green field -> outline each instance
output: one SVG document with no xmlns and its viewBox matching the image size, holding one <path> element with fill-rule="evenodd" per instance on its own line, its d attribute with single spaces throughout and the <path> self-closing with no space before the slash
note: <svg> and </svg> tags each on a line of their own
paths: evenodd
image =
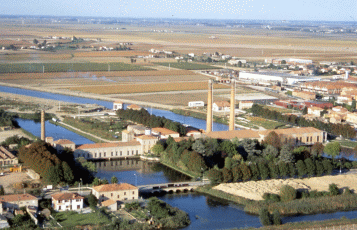
<svg viewBox="0 0 357 230">
<path fill-rule="evenodd" d="M 55 214 L 54 216 L 57 221 L 64 227 L 68 227 L 80 225 L 104 225 L 109 224 L 112 222 L 111 221 L 106 215 L 102 214 L 98 214 L 98 212 L 96 212 L 85 214 L 80 214 L 76 212 L 72 211 L 66 211 L 64 212 L 60 212 Z"/>
<path fill-rule="evenodd" d="M 190 70 L 195 70 L 212 69 L 220 69 L 222 68 L 203 64 L 191 63 L 185 62 L 181 62 L 177 63 L 178 62 L 175 62 L 171 63 L 153 63 L 156 64 L 164 66 L 169 67 L 170 64 L 170 67 L 179 69 Z"/>
<path fill-rule="evenodd" d="M 0 64 L 0 73 L 37 73 L 48 72 L 76 72 L 99 71 L 107 71 L 110 67 L 110 71 L 135 71 L 154 70 L 152 69 L 140 66 L 117 62 L 107 63 L 98 63 L 88 62 L 86 63 L 18 63 L 4 64 Z"/>
</svg>

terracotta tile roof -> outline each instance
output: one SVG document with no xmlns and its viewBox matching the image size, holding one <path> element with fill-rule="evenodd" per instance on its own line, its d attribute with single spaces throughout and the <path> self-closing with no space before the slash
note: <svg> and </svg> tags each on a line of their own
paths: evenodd
<svg viewBox="0 0 357 230">
<path fill-rule="evenodd" d="M 253 103 L 253 101 L 240 101 L 240 103 Z"/>
<path fill-rule="evenodd" d="M 69 140 L 65 139 L 60 139 L 56 141 L 53 142 L 56 144 L 61 144 L 59 145 L 64 144 L 75 144 L 75 143 Z"/>
<path fill-rule="evenodd" d="M 38 198 L 29 194 L 14 194 L 10 195 L 6 195 L 0 196 L 0 202 L 12 202 L 17 201 L 34 200 L 38 200 Z"/>
<path fill-rule="evenodd" d="M 142 139 L 145 140 L 143 139 L 147 140 L 158 139 L 157 137 L 150 135 L 143 135 L 135 137 L 138 139 Z"/>
<path fill-rule="evenodd" d="M 276 132 L 279 135 L 287 135 L 298 134 L 311 133 L 318 132 L 322 132 L 322 131 L 313 127 L 302 127 L 298 128 L 294 128 L 282 129 L 269 130 L 259 131 L 259 134 L 266 136 L 267 135 L 272 131 Z"/>
<path fill-rule="evenodd" d="M 80 199 L 84 199 L 84 197 L 79 195 L 80 194 L 74 193 L 57 193 L 52 195 L 52 198 L 56 200 L 67 200 Z"/>
<path fill-rule="evenodd" d="M 121 101 L 115 101 L 112 103 L 119 104 L 123 104 L 123 102 Z"/>
<path fill-rule="evenodd" d="M 142 108 L 139 106 L 134 104 L 130 104 L 132 105 L 127 106 L 127 109 L 139 110 Z"/>
<path fill-rule="evenodd" d="M 101 206 L 106 206 L 106 207 L 114 204 L 118 202 L 115 201 L 110 199 L 102 202 L 101 201 Z"/>
<path fill-rule="evenodd" d="M 152 128 L 152 131 L 156 133 L 160 133 L 164 135 L 176 134 L 180 134 L 177 132 L 175 132 L 171 130 L 164 128 L 159 127 L 155 128 Z"/>
<path fill-rule="evenodd" d="M 230 103 L 227 101 L 218 101 L 213 103 L 217 105 L 215 106 L 222 107 L 230 107 Z"/>
<path fill-rule="evenodd" d="M 249 138 L 255 138 L 259 139 L 260 137 L 257 131 L 249 130 L 234 130 L 232 131 L 219 131 L 207 133 L 206 135 L 211 138 L 220 139 L 231 139 L 236 138 L 240 139 Z"/>
<path fill-rule="evenodd" d="M 181 137 L 177 138 L 173 138 L 175 142 L 179 142 L 183 140 L 188 140 L 191 138 L 189 137 Z"/>
<path fill-rule="evenodd" d="M 325 110 L 319 107 L 313 106 L 311 107 L 309 107 L 308 110 L 317 111 L 321 111 Z"/>
<path fill-rule="evenodd" d="M 0 159 L 12 159 L 16 158 L 14 155 L 2 146 L 0 146 Z"/>
<path fill-rule="evenodd" d="M 111 191 L 126 190 L 133 190 L 138 189 L 137 187 L 127 183 L 123 183 L 119 184 L 106 184 L 93 187 L 94 190 L 98 192 L 107 192 Z"/>
<path fill-rule="evenodd" d="M 107 143 L 100 143 L 88 144 L 84 144 L 76 148 L 77 149 L 85 149 L 102 148 L 120 147 L 123 146 L 134 146 L 141 145 L 140 142 L 136 141 L 128 141 L 130 142 L 125 142 Z"/>
</svg>

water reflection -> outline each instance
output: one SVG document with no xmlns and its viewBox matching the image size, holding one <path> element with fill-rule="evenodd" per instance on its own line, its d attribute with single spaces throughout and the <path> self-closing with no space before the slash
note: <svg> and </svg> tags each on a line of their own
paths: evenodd
<svg viewBox="0 0 357 230">
<path fill-rule="evenodd" d="M 98 161 L 94 162 L 97 168 L 98 174 L 97 172 L 96 176 L 102 179 L 106 178 L 109 182 L 112 176 L 116 176 L 120 182 L 123 182 L 140 185 L 165 183 L 169 182 L 188 181 L 190 180 L 190 178 L 161 164 L 156 162 L 144 161 L 137 159 L 116 159 L 118 160 L 104 161 Z"/>
</svg>

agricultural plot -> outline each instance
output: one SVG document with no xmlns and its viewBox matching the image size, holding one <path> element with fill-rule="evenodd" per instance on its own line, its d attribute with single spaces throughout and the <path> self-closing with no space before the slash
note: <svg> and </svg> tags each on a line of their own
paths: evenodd
<svg viewBox="0 0 357 230">
<path fill-rule="evenodd" d="M 73 87 L 67 89 L 71 89 L 69 90 L 79 91 L 87 93 L 104 94 L 121 94 L 134 93 L 157 92 L 176 91 L 199 90 L 207 90 L 207 82 L 174 82 L 172 83 L 165 83 L 143 84 L 130 84 L 122 85 L 100 86 Z M 223 85 L 217 85 L 216 89 L 217 88 L 222 89 L 229 88 L 229 86 Z"/>
<path fill-rule="evenodd" d="M 85 63 L 18 63 L 4 64 L 0 64 L 0 73 L 33 73 L 52 72 L 68 72 L 101 71 L 108 71 L 109 69 L 112 71 L 138 71 L 151 70 L 150 68 L 139 66 L 122 63 L 98 63 L 89 62 Z"/>
<path fill-rule="evenodd" d="M 212 69 L 222 69 L 219 67 L 217 67 L 209 65 L 193 63 L 183 62 L 173 63 L 171 62 L 167 63 L 159 62 L 158 62 L 154 64 L 156 64 L 164 66 L 169 67 L 169 66 L 173 68 L 189 70 L 195 70 Z"/>
</svg>

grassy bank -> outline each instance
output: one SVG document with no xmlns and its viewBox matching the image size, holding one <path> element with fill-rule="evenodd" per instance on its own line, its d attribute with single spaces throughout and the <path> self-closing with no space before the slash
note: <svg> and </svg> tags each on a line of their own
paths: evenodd
<svg viewBox="0 0 357 230">
<path fill-rule="evenodd" d="M 356 229 L 357 227 L 357 219 L 348 219 L 343 217 L 340 219 L 335 219 L 323 221 L 306 221 L 302 222 L 288 223 L 278 226 L 270 226 L 258 228 L 247 228 L 245 229 L 250 229 L 271 230 L 276 230 L 280 229 L 287 230 L 295 230 L 302 229 L 300 230 L 313 229 L 324 229 L 331 230 L 336 229 L 336 230 L 341 228 L 342 229 Z"/>
<path fill-rule="evenodd" d="M 195 173 L 183 170 L 174 165 L 171 164 L 165 161 L 160 160 L 160 163 L 164 165 L 181 173 L 192 178 L 195 178 L 201 176 Z"/>
<path fill-rule="evenodd" d="M 86 138 L 94 142 L 98 143 L 102 143 L 104 142 L 94 137 L 83 133 L 73 129 L 69 127 L 64 125 L 57 122 L 50 121 L 51 124 L 52 122 L 52 124 L 60 126 L 68 130 L 73 132 Z"/>
<path fill-rule="evenodd" d="M 25 134 L 31 138 L 31 139 L 36 140 L 40 138 L 34 135 L 30 132 L 22 128 L 20 128 L 24 134 Z"/>
<path fill-rule="evenodd" d="M 199 187 L 196 191 L 220 198 L 228 200 L 245 206 L 244 210 L 245 212 L 257 215 L 259 214 L 259 210 L 263 208 L 267 208 L 271 212 L 277 210 L 283 215 L 291 215 L 312 214 L 328 212 L 343 211 L 349 211 L 357 209 L 357 194 L 347 194 L 335 196 L 328 196 L 316 198 L 309 198 L 299 199 L 288 202 L 277 202 L 255 201 L 236 196 L 226 193 L 222 191 L 212 189 L 212 185 L 205 186 Z"/>
<path fill-rule="evenodd" d="M 206 113 L 202 112 L 203 113 L 187 110 L 177 109 L 173 109 L 172 112 L 180 115 L 189 116 L 200 119 L 205 120 L 206 120 L 207 116 Z M 223 124 L 228 124 L 228 121 L 223 118 L 217 116 L 213 116 L 214 123 L 215 122 Z"/>
</svg>

